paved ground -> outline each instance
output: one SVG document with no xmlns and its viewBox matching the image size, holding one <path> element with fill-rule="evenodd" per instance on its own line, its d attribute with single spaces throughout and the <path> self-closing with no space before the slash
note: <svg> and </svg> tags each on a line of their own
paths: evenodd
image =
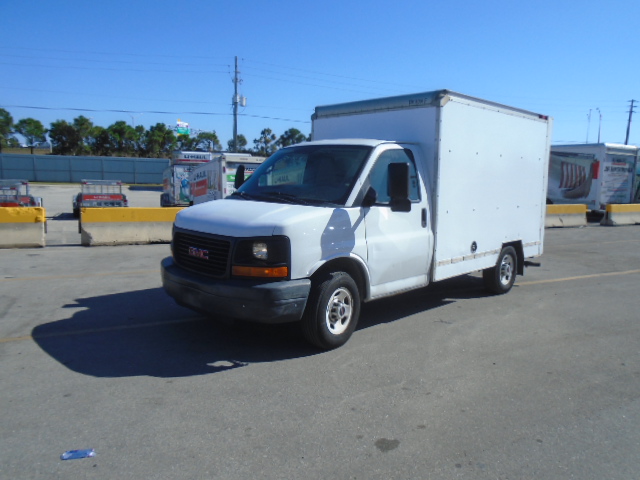
<svg viewBox="0 0 640 480">
<path fill-rule="evenodd" d="M 169 253 L 168 245 L 85 247 L 63 242 L 40 249 L 0 250 L 0 478 L 61 479 L 111 479 L 134 478 L 173 479 L 391 479 L 637 479 L 640 468 L 640 332 L 639 319 L 640 227 L 590 227 L 547 230 L 542 267 L 529 269 L 507 296 L 486 296 L 477 277 L 469 276 L 366 305 L 357 332 L 342 349 L 321 353 L 306 346 L 295 327 L 224 326 L 175 305 L 161 290 L 158 262 Z M 44 195 L 49 217 L 70 212 L 73 188 L 68 189 L 63 211 L 56 208 L 51 191 Z M 61 452 L 79 448 L 96 448 L 96 458 L 60 461 Z M 132 192 L 132 207 L 138 194 L 154 207 L 160 192 Z"/>
</svg>

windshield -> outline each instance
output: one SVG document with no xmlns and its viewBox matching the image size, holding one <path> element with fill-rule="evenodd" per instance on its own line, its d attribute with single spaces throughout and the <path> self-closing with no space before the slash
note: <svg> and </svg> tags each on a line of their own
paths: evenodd
<svg viewBox="0 0 640 480">
<path fill-rule="evenodd" d="M 301 145 L 286 148 L 278 151 L 264 162 L 238 190 L 232 197 L 274 202 L 319 205 L 324 204 L 344 206 L 344 205 L 372 148 L 365 146 L 326 145 Z"/>
</svg>

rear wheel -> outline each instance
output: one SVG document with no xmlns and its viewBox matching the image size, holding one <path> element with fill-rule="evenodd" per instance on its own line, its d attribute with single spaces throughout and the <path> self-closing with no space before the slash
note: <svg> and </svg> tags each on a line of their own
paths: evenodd
<svg viewBox="0 0 640 480">
<path fill-rule="evenodd" d="M 355 329 L 360 314 L 360 295 L 355 281 L 345 272 L 334 272 L 321 278 L 319 282 L 312 287 L 312 292 L 302 320 L 302 331 L 306 339 L 315 346 L 327 350 L 339 347 L 346 343 Z"/>
<path fill-rule="evenodd" d="M 517 254 L 513 247 L 509 246 L 502 249 L 495 267 L 490 268 L 483 271 L 483 276 L 485 287 L 490 291 L 497 294 L 503 294 L 509 292 L 515 282 L 517 267 Z"/>
</svg>

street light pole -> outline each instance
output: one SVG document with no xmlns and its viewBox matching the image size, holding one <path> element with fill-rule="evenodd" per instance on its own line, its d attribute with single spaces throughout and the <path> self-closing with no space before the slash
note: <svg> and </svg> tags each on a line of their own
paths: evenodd
<svg viewBox="0 0 640 480">
<path fill-rule="evenodd" d="M 136 115 L 135 116 L 131 114 L 128 115 L 132 118 L 132 127 L 135 128 L 135 118 L 136 116 L 140 116 L 144 114 L 142 113 L 140 113 Z"/>
</svg>

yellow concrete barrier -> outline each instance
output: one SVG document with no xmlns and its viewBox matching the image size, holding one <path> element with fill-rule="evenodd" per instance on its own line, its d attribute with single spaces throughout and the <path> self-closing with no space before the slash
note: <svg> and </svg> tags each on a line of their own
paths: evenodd
<svg viewBox="0 0 640 480">
<path fill-rule="evenodd" d="M 172 227 L 176 214 L 184 207 L 166 208 L 82 208 L 80 214 L 80 222 L 81 244 L 87 246 L 162 243 L 169 243 L 171 239 Z"/>
<path fill-rule="evenodd" d="M 587 205 L 581 204 L 571 204 L 567 205 L 547 205 L 546 210 L 545 227 L 551 228 L 560 227 L 578 227 L 587 225 Z"/>
<path fill-rule="evenodd" d="M 605 215 L 601 221 L 601 225 L 614 226 L 640 224 L 640 204 L 609 204 L 606 208 Z"/>
<path fill-rule="evenodd" d="M 20 248 L 43 247 L 46 245 L 45 235 L 46 215 L 46 210 L 42 207 L 0 207 L 0 248 Z"/>
</svg>

